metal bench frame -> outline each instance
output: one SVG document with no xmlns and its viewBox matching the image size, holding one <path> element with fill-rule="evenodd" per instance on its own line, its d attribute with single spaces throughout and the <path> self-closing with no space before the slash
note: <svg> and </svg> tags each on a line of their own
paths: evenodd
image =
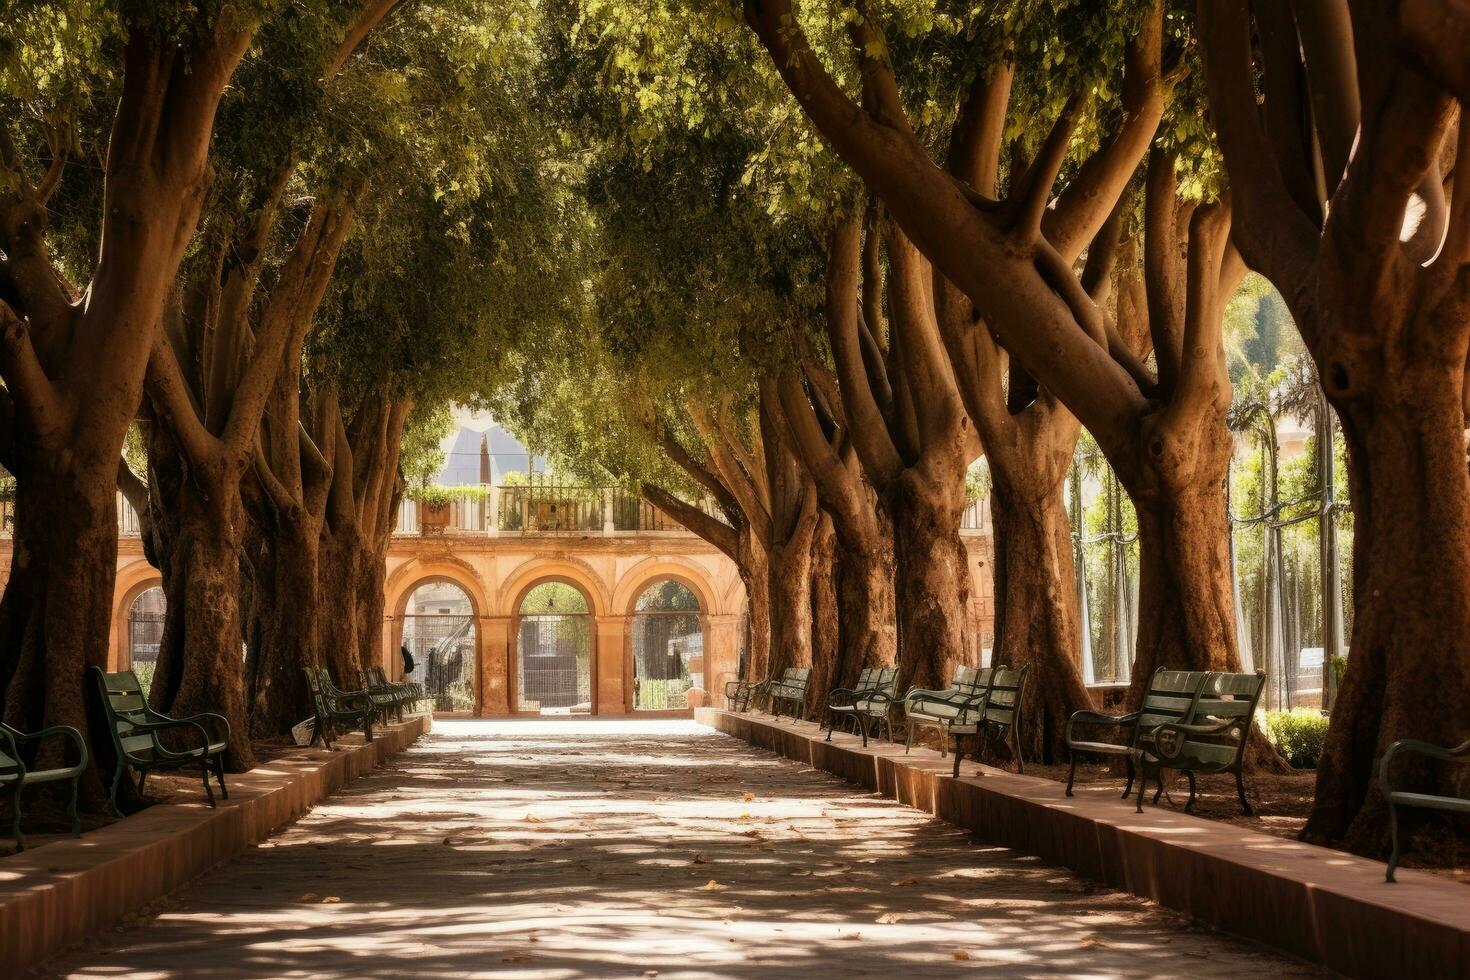
<svg viewBox="0 0 1470 980">
<path fill-rule="evenodd" d="M 765 683 L 765 688 L 770 704 L 772 715 L 780 717 L 780 705 L 783 701 L 792 705 L 792 720 L 800 720 L 804 712 L 807 689 L 811 672 L 811 668 L 786 667 L 780 679 L 768 679 Z"/>
<path fill-rule="evenodd" d="M 893 740 L 891 708 L 901 700 L 895 697 L 898 671 L 896 667 L 863 668 L 854 688 L 835 688 L 828 692 L 825 709 L 828 732 L 827 741 L 831 740 L 836 721 L 840 717 L 846 720 L 861 734 L 864 748 L 868 741 L 868 731 L 871 726 L 875 736 L 886 725 L 889 741 Z"/>
<path fill-rule="evenodd" d="M 80 823 L 77 806 L 80 777 L 88 766 L 89 754 L 85 741 L 77 730 L 68 726 L 51 726 L 34 733 L 26 733 L 0 722 L 0 801 L 8 801 L 12 810 L 12 833 L 17 843 L 17 852 L 25 850 L 26 841 L 21 829 L 21 796 L 26 784 L 41 784 L 66 780 L 71 783 L 69 810 L 72 836 L 80 836 Z M 24 746 L 55 736 L 61 736 L 77 749 L 78 760 L 74 763 L 51 769 L 27 769 L 22 752 Z"/>
<path fill-rule="evenodd" d="M 175 771 L 198 764 L 209 807 L 215 807 L 215 801 L 209 778 L 214 773 L 223 799 L 229 799 L 224 777 L 224 760 L 231 734 L 228 720 L 216 713 L 202 713 L 182 718 L 166 716 L 149 708 L 135 673 L 131 670 L 109 674 L 96 665 L 89 668 L 97 684 L 117 760 L 110 788 L 109 803 L 113 815 L 122 816 L 116 801 L 124 774 L 131 767 L 139 772 L 138 793 L 142 795 L 147 774 L 152 771 Z M 165 732 L 187 732 L 198 736 L 199 746 L 181 751 L 169 750 L 160 740 L 159 735 Z"/>
<path fill-rule="evenodd" d="M 1135 753 L 1142 737 L 1161 724 L 1189 719 L 1209 674 L 1203 671 L 1180 671 L 1160 667 L 1152 675 L 1140 710 L 1120 715 L 1111 715 L 1089 710 L 1075 712 L 1068 720 L 1065 733 L 1071 763 L 1065 793 L 1072 797 L 1079 752 L 1102 755 L 1117 755 L 1126 758 L 1127 783 L 1121 795 L 1121 799 L 1127 799 L 1132 790 L 1136 776 Z M 1116 727 L 1125 731 L 1127 736 L 1123 742 L 1115 743 L 1082 740 L 1075 736 L 1076 725 Z"/>
<path fill-rule="evenodd" d="M 1397 812 L 1399 806 L 1410 806 L 1470 815 L 1470 799 L 1412 792 L 1394 789 L 1390 779 L 1390 767 L 1394 757 L 1403 752 L 1412 752 L 1445 762 L 1470 763 L 1470 739 L 1451 749 L 1414 739 L 1400 739 L 1391 744 L 1384 753 L 1377 767 L 1378 785 L 1389 811 L 1392 851 L 1386 867 L 1386 882 L 1396 882 L 1395 874 L 1402 852 Z"/>
<path fill-rule="evenodd" d="M 315 745 L 320 738 L 330 750 L 335 738 L 339 737 L 338 724 L 344 723 L 351 728 L 361 723 L 366 740 L 372 741 L 372 724 L 378 709 L 367 690 L 343 691 L 335 686 L 326 667 L 303 667 L 315 707 L 315 722 L 311 744 Z"/>
<path fill-rule="evenodd" d="M 1184 812 L 1191 812 L 1197 796 L 1196 774 L 1230 773 L 1234 774 L 1239 801 L 1245 814 L 1253 815 L 1243 782 L 1244 756 L 1254 722 L 1254 713 L 1264 690 L 1266 678 L 1264 672 L 1244 673 L 1210 672 L 1195 699 L 1187 719 L 1159 725 L 1139 739 L 1134 755 L 1139 765 L 1141 779 L 1138 795 L 1137 812 L 1143 812 L 1143 799 L 1150 772 L 1158 779 L 1153 802 L 1157 803 L 1163 791 L 1162 771 L 1170 769 L 1184 773 L 1188 778 L 1190 794 Z"/>
<path fill-rule="evenodd" d="M 909 754 L 915 729 L 919 727 L 929 727 L 941 731 L 940 748 L 941 756 L 948 755 L 949 727 L 964 708 L 976 699 L 984 696 L 989 685 L 991 668 L 976 668 L 962 665 L 955 668 L 950 686 L 944 690 L 910 689 L 904 697 L 906 735 L 905 754 Z M 926 705 L 943 705 L 938 713 L 924 711 Z"/>
<path fill-rule="evenodd" d="M 976 762 L 980 761 L 987 734 L 992 733 L 1009 739 L 1019 772 L 1024 774 L 1024 764 L 1020 749 L 1020 725 L 1025 686 L 1030 667 L 1027 663 L 1018 669 L 1000 664 L 991 668 L 985 694 L 968 705 L 958 720 L 949 726 L 948 731 L 955 740 L 954 777 L 958 778 L 963 751 L 962 737 L 974 737 L 976 741 Z"/>
</svg>

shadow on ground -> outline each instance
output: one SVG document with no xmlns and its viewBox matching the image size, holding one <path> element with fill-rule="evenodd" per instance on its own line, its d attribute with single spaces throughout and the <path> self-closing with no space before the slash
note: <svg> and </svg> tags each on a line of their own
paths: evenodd
<svg viewBox="0 0 1470 980">
<path fill-rule="evenodd" d="M 89 977 L 706 977 L 771 978 L 947 976 L 1306 976 L 1312 970 L 1247 943 L 1195 928 L 1177 916 L 1002 849 L 984 846 L 963 831 L 688 722 L 455 722 L 439 723 L 434 734 L 391 764 L 360 780 L 287 830 L 119 932 L 52 965 L 53 974 Z"/>
</svg>

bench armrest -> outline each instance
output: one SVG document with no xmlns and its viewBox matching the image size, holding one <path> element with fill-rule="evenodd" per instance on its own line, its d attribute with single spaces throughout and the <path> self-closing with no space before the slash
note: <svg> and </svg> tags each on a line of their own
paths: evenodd
<svg viewBox="0 0 1470 980">
<path fill-rule="evenodd" d="M 904 694 L 902 699 L 906 701 L 912 699 L 928 697 L 933 698 L 940 698 L 948 696 L 952 693 L 950 689 L 933 690 L 925 689 L 912 688 Z"/>
<path fill-rule="evenodd" d="M 15 766 L 0 766 L 0 773 L 9 774 L 18 774 L 23 782 L 26 770 L 16 742 L 12 734 L 15 730 L 11 729 L 7 726 L 0 724 L 0 750 L 4 750 L 9 757 L 14 760 Z"/>
<path fill-rule="evenodd" d="M 174 752 L 164 747 L 157 737 L 158 732 L 179 728 L 189 728 L 197 732 L 201 740 L 199 748 L 201 752 L 207 752 L 210 742 L 210 736 L 206 729 L 196 721 L 180 719 L 166 719 L 166 720 L 141 723 L 131 722 L 134 731 L 149 733 L 153 736 L 154 750 L 167 758 L 182 758 L 189 754 Z"/>
<path fill-rule="evenodd" d="M 20 745 L 59 735 L 76 746 L 78 753 L 78 761 L 65 767 L 73 771 L 78 772 L 86 768 L 89 760 L 89 752 L 85 741 L 77 730 L 69 726 L 54 725 L 33 733 L 27 733 L 5 726 L 0 726 L 0 732 L 10 739 L 12 748 L 17 751 Z"/>
<path fill-rule="evenodd" d="M 1250 719 L 1246 717 L 1232 719 L 1222 723 L 1205 725 L 1196 725 L 1173 722 L 1157 725 L 1150 733 L 1153 743 L 1152 752 L 1165 761 L 1176 758 L 1186 741 L 1183 737 L 1172 739 L 1168 735 L 1189 735 L 1204 736 L 1220 734 L 1234 728 L 1240 727 L 1244 729 L 1239 746 L 1244 747 L 1248 735 Z"/>
<path fill-rule="evenodd" d="M 1470 741 L 1451 748 L 1440 746 L 1417 739 L 1403 739 L 1393 742 L 1385 752 L 1378 765 L 1378 779 L 1381 791 L 1386 794 L 1392 791 L 1389 782 L 1390 765 L 1395 756 L 1404 751 L 1413 752 L 1444 761 L 1470 763 Z"/>
<path fill-rule="evenodd" d="M 1109 715 L 1099 712 L 1088 710 L 1081 710 L 1073 713 L 1069 718 L 1066 725 L 1064 735 L 1065 740 L 1070 746 L 1074 741 L 1074 726 L 1079 724 L 1092 725 L 1109 725 L 1121 727 L 1137 721 L 1140 716 L 1140 712 L 1134 712 L 1123 715 Z"/>
<path fill-rule="evenodd" d="M 173 720 L 197 723 L 210 729 L 215 741 L 228 741 L 231 733 L 230 725 L 225 717 L 216 713 L 207 713 L 207 712 Z"/>
</svg>

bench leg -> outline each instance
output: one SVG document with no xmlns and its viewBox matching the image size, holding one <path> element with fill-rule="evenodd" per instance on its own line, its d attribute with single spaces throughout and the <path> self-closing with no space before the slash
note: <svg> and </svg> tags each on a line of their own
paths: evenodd
<svg viewBox="0 0 1470 980">
<path fill-rule="evenodd" d="M 1074 795 L 1073 791 L 1077 761 L 1075 752 L 1069 749 L 1070 763 L 1069 774 L 1065 790 L 1065 795 L 1070 798 Z"/>
<path fill-rule="evenodd" d="M 1243 779 L 1243 774 L 1241 770 L 1237 768 L 1235 775 L 1238 797 L 1245 815 L 1253 815 L 1253 809 L 1247 799 Z"/>
<path fill-rule="evenodd" d="M 141 770 L 137 787 L 137 792 L 141 798 L 144 794 L 144 789 L 148 772 L 147 770 Z"/>
<path fill-rule="evenodd" d="M 120 818 L 123 816 L 117 805 L 117 797 L 120 784 L 124 774 L 124 764 L 119 760 L 112 782 L 110 790 L 109 805 L 110 811 L 113 816 Z"/>
<path fill-rule="evenodd" d="M 201 767 L 202 781 L 206 793 L 208 805 L 213 809 L 216 805 L 213 792 L 210 782 L 211 764 L 207 758 L 201 761 Z"/>
<path fill-rule="evenodd" d="M 1396 882 L 1395 871 L 1401 855 L 1401 848 L 1396 807 L 1391 801 L 1388 806 L 1392 847 L 1391 854 L 1386 867 L 1385 881 L 1391 883 Z"/>
<path fill-rule="evenodd" d="M 215 763 L 215 773 L 221 792 L 222 799 L 228 800 L 228 794 L 225 782 L 224 776 L 223 755 L 216 756 Z"/>
<path fill-rule="evenodd" d="M 1125 800 L 1129 797 L 1132 790 L 1135 778 L 1135 765 L 1133 756 L 1130 753 L 1126 758 L 1126 766 L 1127 782 L 1124 790 L 1120 797 Z"/>
<path fill-rule="evenodd" d="M 1020 746 L 1019 723 L 1013 723 L 1010 729 L 1011 742 L 1017 765 L 1017 770 L 1019 774 L 1024 774 L 1024 762 Z M 1017 722 L 1019 721 L 1019 709 L 1016 713 Z"/>
<path fill-rule="evenodd" d="M 81 827 L 78 810 L 78 802 L 80 778 L 80 774 L 72 779 L 69 813 L 71 820 L 72 837 L 80 837 Z"/>
<path fill-rule="evenodd" d="M 1186 775 L 1189 783 L 1189 798 L 1186 804 L 1185 813 L 1191 813 L 1196 800 L 1197 791 L 1196 776 L 1193 771 L 1186 771 Z"/>
<path fill-rule="evenodd" d="M 1162 778 L 1162 772 L 1164 771 L 1161 766 L 1156 775 L 1156 790 L 1152 801 L 1153 805 L 1157 806 L 1164 791 L 1164 786 Z"/>
<path fill-rule="evenodd" d="M 962 750 L 962 737 L 956 734 L 954 737 L 955 742 L 954 751 L 953 777 L 958 779 L 960 772 L 960 764 L 963 753 Z"/>
<path fill-rule="evenodd" d="M 830 704 L 825 709 L 825 720 L 827 731 L 826 741 L 830 742 L 832 738 L 833 730 L 835 724 L 835 720 L 832 713 Z"/>
<path fill-rule="evenodd" d="M 21 830 L 21 795 L 22 787 L 18 786 L 9 799 L 12 812 L 12 835 L 15 839 L 17 844 L 17 853 L 25 850 L 26 844 L 24 836 Z"/>
<path fill-rule="evenodd" d="M 855 715 L 855 722 L 859 725 L 861 733 L 863 747 L 867 748 L 868 738 L 869 720 L 864 716 Z"/>
<path fill-rule="evenodd" d="M 905 749 L 905 753 L 907 756 L 910 752 L 915 725 L 910 721 L 907 726 Z"/>
</svg>

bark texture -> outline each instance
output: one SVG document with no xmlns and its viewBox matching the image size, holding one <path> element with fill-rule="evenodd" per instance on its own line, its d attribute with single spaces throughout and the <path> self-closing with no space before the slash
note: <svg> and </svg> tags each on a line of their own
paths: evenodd
<svg viewBox="0 0 1470 980">
<path fill-rule="evenodd" d="M 1318 776 L 1315 807 L 1302 836 L 1374 854 L 1387 846 L 1386 812 L 1374 783 L 1374 761 L 1398 738 L 1416 738 L 1447 746 L 1464 740 L 1459 718 L 1470 699 L 1470 485 L 1464 451 L 1470 312 L 1470 195 L 1457 177 L 1470 142 L 1458 105 L 1464 98 L 1465 16 L 1442 5 L 1325 3 L 1294 10 L 1295 16 L 1237 1 L 1198 5 L 1210 100 L 1236 206 L 1236 240 L 1248 263 L 1272 281 L 1293 313 L 1346 438 L 1354 523 L 1354 633 Z M 1421 792 L 1465 794 L 1464 768 L 1412 765 L 1397 777 Z M 1431 818 L 1411 812 L 1411 823 Z"/>
</svg>

